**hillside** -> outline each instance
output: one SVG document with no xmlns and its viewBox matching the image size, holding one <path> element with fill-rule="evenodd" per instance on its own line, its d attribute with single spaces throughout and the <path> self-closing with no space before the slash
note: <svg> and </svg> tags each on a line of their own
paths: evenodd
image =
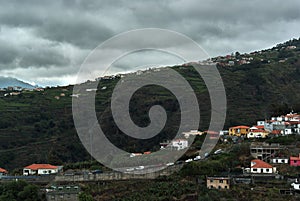
<svg viewBox="0 0 300 201">
<path fill-rule="evenodd" d="M 15 87 L 13 86 L 23 87 L 21 88 L 26 88 L 31 89 L 36 87 L 28 83 L 22 81 L 15 78 L 8 77 L 4 77 L 0 76 L 0 88 L 6 88 L 10 86 Z"/>
<path fill-rule="evenodd" d="M 39 162 L 57 164 L 79 161 L 90 160 L 89 156 L 79 141 L 73 122 L 72 113 L 72 86 L 64 87 L 47 88 L 41 92 L 34 92 L 26 91 L 17 96 L 2 97 L 4 92 L 0 94 L 0 110 L 1 114 L 0 125 L 0 166 L 10 170 L 30 164 Z M 256 120 L 266 118 L 272 115 L 285 113 L 291 110 L 300 111 L 300 40 L 291 40 L 286 43 L 278 45 L 272 49 L 254 52 L 250 54 L 243 54 L 237 53 L 228 57 L 213 58 L 218 64 L 218 68 L 223 79 L 227 95 L 228 108 L 225 129 L 232 125 L 247 124 L 254 124 Z M 99 85 L 99 92 L 102 86 L 106 87 L 105 91 L 101 91 L 101 96 L 96 96 L 96 110 L 102 126 L 108 137 L 112 142 L 130 152 L 145 151 L 158 148 L 159 142 L 173 136 L 176 132 L 180 112 L 177 101 L 171 93 L 161 87 L 151 86 L 144 87 L 134 94 L 130 107 L 133 119 L 139 126 L 146 126 L 149 122 L 147 115 L 148 108 L 155 104 L 162 104 L 166 109 L 169 117 L 166 127 L 158 136 L 151 140 L 139 141 L 125 136 L 117 129 L 112 120 L 111 113 L 109 108 L 111 91 L 119 78 L 109 80 L 102 80 Z M 194 89 L 198 98 L 201 111 L 201 121 L 199 126 L 201 130 L 207 129 L 210 117 L 210 102 L 207 90 L 202 80 L 191 66 L 186 65 L 173 67 L 186 78 Z M 250 62 L 241 62 L 243 60 Z"/>
</svg>

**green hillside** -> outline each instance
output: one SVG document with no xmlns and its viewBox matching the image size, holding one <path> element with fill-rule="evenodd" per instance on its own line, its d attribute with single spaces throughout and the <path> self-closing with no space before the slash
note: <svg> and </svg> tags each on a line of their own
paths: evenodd
<svg viewBox="0 0 300 201">
<path fill-rule="evenodd" d="M 9 170 L 27 165 L 31 163 L 48 163 L 57 164 L 87 160 L 91 158 L 81 144 L 75 130 L 72 115 L 72 86 L 64 87 L 46 88 L 43 92 L 31 91 L 25 91 L 17 96 L 4 96 L 4 92 L 0 92 L 0 166 Z M 235 125 L 242 124 L 250 125 L 261 119 L 293 110 L 300 111 L 300 40 L 291 40 L 286 43 L 278 45 L 272 49 L 246 54 L 237 53 L 229 58 L 213 58 L 219 63 L 227 63 L 229 59 L 234 61 L 234 65 L 226 66 L 218 64 L 218 68 L 223 79 L 227 95 L 228 108 L 225 128 Z M 114 144 L 130 152 L 147 151 L 153 149 L 157 149 L 160 141 L 170 138 L 177 132 L 180 116 L 180 111 L 175 97 L 169 92 L 161 87 L 153 86 L 144 87 L 135 93 L 131 102 L 130 109 L 134 122 L 141 126 L 146 126 L 149 122 L 147 111 L 153 104 L 161 104 L 166 109 L 169 118 L 166 126 L 158 136 L 150 140 L 140 141 L 124 136 L 114 123 L 109 109 L 111 93 L 119 78 L 111 80 L 102 80 L 99 85 L 100 96 L 96 97 L 96 109 L 101 125 L 107 136 Z M 201 121 L 199 126 L 201 130 L 207 129 L 210 117 L 210 102 L 207 89 L 196 71 L 190 66 L 173 67 L 188 80 L 196 92 L 201 110 Z M 252 58 L 250 63 L 244 64 L 239 64 L 240 60 Z M 107 87 L 104 91 L 100 90 L 103 86 Z"/>
</svg>

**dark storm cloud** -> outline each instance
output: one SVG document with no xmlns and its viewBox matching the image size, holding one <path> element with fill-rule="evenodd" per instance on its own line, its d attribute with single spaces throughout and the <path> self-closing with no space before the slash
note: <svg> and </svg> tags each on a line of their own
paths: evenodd
<svg viewBox="0 0 300 201">
<path fill-rule="evenodd" d="M 30 0 L 24 1 L 18 0 L 0 1 L 0 43 L 0 73 L 8 73 L 10 69 L 49 69 L 44 77 L 58 77 L 67 72 L 74 75 L 86 55 L 99 44 L 116 34 L 133 29 L 152 27 L 170 29 L 185 34 L 197 42 L 211 55 L 215 56 L 237 51 L 246 52 L 259 49 L 266 48 L 294 37 L 299 37 L 300 27 L 300 0 L 288 0 L 284 1 L 276 0 L 263 1 L 257 0 L 247 1 L 233 0 L 229 1 L 215 0 L 206 1 L 202 0 L 167 0 L 145 1 L 135 0 L 131 1 L 123 0 L 118 1 L 78 0 L 58 0 L 52 1 Z M 37 75 L 43 78 L 42 71 L 25 74 L 29 76 L 23 79 L 34 79 Z M 24 76 L 24 70 L 13 72 L 15 76 L 22 77 L 21 72 Z"/>
</svg>

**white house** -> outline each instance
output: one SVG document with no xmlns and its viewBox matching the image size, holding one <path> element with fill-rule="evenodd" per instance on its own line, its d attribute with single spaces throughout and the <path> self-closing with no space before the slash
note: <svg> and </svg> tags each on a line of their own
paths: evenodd
<svg viewBox="0 0 300 201">
<path fill-rule="evenodd" d="M 276 173 L 276 167 L 274 167 L 271 165 L 261 160 L 257 159 L 251 161 L 251 166 L 250 171 L 251 173 L 260 174 L 272 174 Z"/>
<path fill-rule="evenodd" d="M 264 126 L 265 125 L 265 121 L 257 121 L 257 125 L 260 126 Z"/>
<path fill-rule="evenodd" d="M 277 157 L 279 158 L 274 158 L 270 159 L 270 163 L 277 164 L 288 164 L 289 163 L 289 159 L 287 158 L 281 158 Z"/>
<path fill-rule="evenodd" d="M 300 182 L 299 184 L 298 179 L 296 179 L 296 181 L 290 185 L 295 189 L 293 190 L 300 190 Z"/>
<path fill-rule="evenodd" d="M 203 133 L 203 132 L 196 130 L 192 130 L 188 132 L 185 132 L 181 133 L 183 134 L 185 138 L 189 138 L 191 136 L 202 135 Z"/>
<path fill-rule="evenodd" d="M 284 134 L 287 135 L 293 134 L 292 129 L 290 128 L 285 128 L 284 130 Z"/>
<path fill-rule="evenodd" d="M 23 169 L 23 175 L 27 176 L 30 175 L 41 175 L 54 174 L 58 173 L 59 168 L 58 166 L 54 166 L 49 164 L 33 164 L 28 166 Z"/>
<path fill-rule="evenodd" d="M 180 150 L 184 149 L 188 147 L 188 141 L 185 139 L 175 139 L 173 140 L 172 140 L 170 145 L 171 147 L 172 148 L 176 148 L 174 149 Z"/>
</svg>

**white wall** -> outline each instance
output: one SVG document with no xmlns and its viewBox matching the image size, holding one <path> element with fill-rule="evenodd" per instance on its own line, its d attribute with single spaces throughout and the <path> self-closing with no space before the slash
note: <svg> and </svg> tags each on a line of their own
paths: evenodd
<svg viewBox="0 0 300 201">
<path fill-rule="evenodd" d="M 38 171 L 38 175 L 51 174 L 53 174 L 58 173 L 58 169 L 39 169 Z"/>
<path fill-rule="evenodd" d="M 251 173 L 258 173 L 271 174 L 276 172 L 272 169 L 274 168 L 251 168 Z"/>
<path fill-rule="evenodd" d="M 290 159 L 284 158 L 273 158 L 275 159 L 271 159 L 271 163 L 278 164 L 288 164 L 289 160 Z"/>
<path fill-rule="evenodd" d="M 30 175 L 35 175 L 37 173 L 39 175 L 51 174 L 55 174 L 58 173 L 58 169 L 40 169 L 37 171 L 29 169 L 23 169 L 23 175 L 27 176 Z"/>
</svg>

